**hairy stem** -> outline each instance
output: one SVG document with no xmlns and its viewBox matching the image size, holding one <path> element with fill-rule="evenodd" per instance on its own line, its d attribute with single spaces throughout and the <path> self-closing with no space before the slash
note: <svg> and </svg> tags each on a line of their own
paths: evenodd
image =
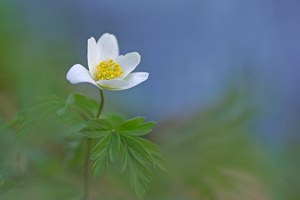
<svg viewBox="0 0 300 200">
<path fill-rule="evenodd" d="M 89 189 L 90 171 L 90 157 L 91 149 L 92 139 L 88 138 L 86 139 L 85 154 L 84 164 L 83 181 L 83 200 L 89 200 Z M 96 115 L 96 118 L 99 118 L 102 112 L 104 104 L 104 97 L 103 90 L 99 89 L 100 98 L 100 102 L 98 111 Z"/>
</svg>

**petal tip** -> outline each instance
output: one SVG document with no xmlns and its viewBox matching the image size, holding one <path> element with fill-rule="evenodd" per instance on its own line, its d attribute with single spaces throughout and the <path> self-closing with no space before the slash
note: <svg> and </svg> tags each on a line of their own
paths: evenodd
<svg viewBox="0 0 300 200">
<path fill-rule="evenodd" d="M 115 35 L 110 33 L 105 33 L 101 36 L 111 36 L 115 37 Z"/>
<path fill-rule="evenodd" d="M 117 39 L 115 35 L 110 33 L 106 33 L 102 34 L 98 41 L 99 42 L 101 38 L 104 39 L 112 39 L 116 41 L 117 41 Z"/>
<path fill-rule="evenodd" d="M 141 55 L 137 52 L 131 52 L 133 53 L 129 53 L 136 57 L 136 59 L 138 63 L 138 65 L 141 61 Z"/>
<path fill-rule="evenodd" d="M 137 72 L 141 74 L 141 78 L 144 82 L 145 81 L 149 78 L 149 73 L 147 72 Z"/>
<path fill-rule="evenodd" d="M 96 41 L 94 37 L 90 37 L 88 40 L 88 43 L 93 42 L 95 42 Z"/>
<path fill-rule="evenodd" d="M 144 72 L 145 74 L 146 79 L 150 78 L 149 77 L 149 73 L 148 72 Z"/>
</svg>

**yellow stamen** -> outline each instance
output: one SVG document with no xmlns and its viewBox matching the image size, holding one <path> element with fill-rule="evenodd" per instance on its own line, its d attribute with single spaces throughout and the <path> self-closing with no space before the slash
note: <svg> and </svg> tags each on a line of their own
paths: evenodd
<svg viewBox="0 0 300 200">
<path fill-rule="evenodd" d="M 113 60 L 111 59 L 110 59 L 106 61 L 103 61 L 97 66 L 98 72 L 97 74 L 98 80 L 109 80 L 114 79 L 122 75 L 124 72 L 121 68 L 119 64 Z"/>
</svg>

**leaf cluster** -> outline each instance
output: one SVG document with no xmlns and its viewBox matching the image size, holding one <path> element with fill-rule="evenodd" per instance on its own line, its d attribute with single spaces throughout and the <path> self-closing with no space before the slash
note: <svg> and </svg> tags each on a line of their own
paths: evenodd
<svg viewBox="0 0 300 200">
<path fill-rule="evenodd" d="M 164 166 L 164 162 L 160 154 L 159 148 L 155 144 L 148 140 L 141 137 L 147 134 L 151 131 L 155 124 L 154 122 L 145 122 L 143 117 L 138 117 L 127 120 L 125 120 L 120 117 L 114 116 L 98 119 L 93 119 L 87 122 L 85 127 L 80 132 L 87 137 L 93 139 L 97 139 L 97 143 L 93 146 L 91 158 L 93 161 L 93 173 L 94 177 L 99 177 L 108 166 L 110 162 L 115 162 L 117 159 L 121 164 L 119 169 L 123 172 L 127 169 L 130 174 L 130 183 L 136 194 L 139 198 L 143 197 L 152 179 L 152 170 L 155 169 L 165 170 Z"/>
<path fill-rule="evenodd" d="M 83 95 L 75 93 L 76 94 L 70 94 L 66 101 L 65 100 L 54 95 L 35 98 L 29 104 L 12 119 L 2 127 L 11 128 L 15 130 L 18 141 L 22 139 L 29 134 L 46 125 L 46 127 L 50 127 L 49 124 L 51 123 L 53 124 L 55 120 L 62 127 L 67 124 L 69 124 L 74 127 L 79 124 L 94 116 L 97 109 L 98 105 L 97 101 L 88 98 Z"/>
<path fill-rule="evenodd" d="M 90 159 L 93 160 L 93 177 L 99 177 L 111 162 L 119 162 L 121 171 L 129 172 L 131 185 L 138 197 L 142 198 L 145 193 L 152 178 L 153 169 L 159 169 L 164 170 L 164 162 L 160 154 L 159 148 L 153 143 L 143 137 L 151 131 L 155 124 L 154 122 L 145 122 L 144 117 L 138 117 L 127 120 L 119 115 L 111 114 L 104 115 L 99 119 L 93 118 L 96 114 L 99 104 L 97 101 L 88 98 L 80 94 L 72 94 L 65 100 L 55 96 L 50 96 L 34 99 L 28 107 L 19 113 L 6 125 L 15 130 L 18 140 L 22 139 L 30 133 L 37 132 L 41 132 L 40 129 L 44 124 L 47 128 L 69 126 L 67 131 L 63 130 L 65 138 L 71 139 L 72 152 L 67 157 L 70 162 L 78 162 L 78 158 L 82 158 L 82 139 L 85 137 L 91 139 L 94 143 Z M 83 134 L 73 135 L 68 134 L 80 131 Z M 55 124 L 53 120 L 56 120 L 58 124 Z"/>
</svg>

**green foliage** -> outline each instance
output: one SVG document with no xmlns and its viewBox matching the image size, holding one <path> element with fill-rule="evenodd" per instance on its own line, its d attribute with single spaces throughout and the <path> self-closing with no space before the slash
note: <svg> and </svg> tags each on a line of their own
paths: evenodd
<svg viewBox="0 0 300 200">
<path fill-rule="evenodd" d="M 150 166 L 154 168 L 158 168 L 162 170 L 165 170 L 164 166 L 164 162 L 156 145 L 149 141 L 145 139 L 126 135 L 122 135 L 122 143 L 125 150 L 124 154 L 124 158 L 122 159 L 123 165 L 122 169 L 124 169 L 127 165 L 129 169 L 130 173 L 130 180 L 131 184 L 135 191 L 138 197 L 142 198 L 146 191 L 148 186 L 152 179 L 152 175 Z"/>
<path fill-rule="evenodd" d="M 107 167 L 109 162 L 115 162 L 116 158 L 120 161 L 121 172 L 128 168 L 130 175 L 130 182 L 132 187 L 139 198 L 143 197 L 147 190 L 148 186 L 152 179 L 152 168 L 156 169 L 165 170 L 164 166 L 164 162 L 160 154 L 159 148 L 149 140 L 139 137 L 150 132 L 155 124 L 154 122 L 144 122 L 144 118 L 138 117 L 124 121 L 124 119 L 115 115 L 111 115 L 104 119 L 93 119 L 87 122 L 85 126 L 81 131 L 85 136 L 92 139 L 99 138 L 99 142 L 94 146 L 91 158 L 94 162 L 93 167 L 94 178 L 100 176 Z"/>
<path fill-rule="evenodd" d="M 129 135 L 134 136 L 140 136 L 148 134 L 152 129 L 155 125 L 155 123 L 153 122 L 149 122 L 145 123 L 144 120 L 144 118 L 140 117 L 135 117 L 137 118 L 130 119 L 124 122 L 117 128 L 117 132 L 118 132 L 121 134 Z"/>
<path fill-rule="evenodd" d="M 158 147 L 147 139 L 140 137 L 147 134 L 151 131 L 155 124 L 154 122 L 145 122 L 144 117 L 138 117 L 126 120 L 124 117 L 116 114 L 106 114 L 100 119 L 94 117 L 96 114 L 99 105 L 96 101 L 79 94 L 71 94 L 66 101 L 55 96 L 44 97 L 35 100 L 25 109 L 16 116 L 8 125 L 16 131 L 18 139 L 22 139 L 30 133 L 35 132 L 39 132 L 44 123 L 49 123 L 55 127 L 54 122 L 58 122 L 57 127 L 70 126 L 64 135 L 70 142 L 64 147 L 73 152 L 67 154 L 68 159 L 73 161 L 73 163 L 78 163 L 78 158 L 82 158 L 82 142 L 84 138 L 88 138 L 92 144 L 95 143 L 92 150 L 91 158 L 93 161 L 93 178 L 100 177 L 111 162 L 120 162 L 120 170 L 123 172 L 128 171 L 130 175 L 130 182 L 132 187 L 139 198 L 143 197 L 152 179 L 153 169 L 165 170 L 163 161 Z M 75 130 L 80 131 L 81 134 L 77 134 Z"/>
<path fill-rule="evenodd" d="M 12 127 L 16 130 L 18 140 L 19 140 L 23 139 L 26 135 L 30 133 L 36 128 L 39 126 L 42 126 L 43 123 L 56 115 L 57 110 L 61 108 L 64 104 L 63 100 L 62 100 L 56 96 L 46 96 L 48 97 L 43 97 L 34 99 L 30 105 L 24 110 L 18 113 L 15 118 L 12 119 L 7 125 L 8 127 Z"/>
<path fill-rule="evenodd" d="M 99 104 L 94 100 L 92 100 L 80 94 L 71 94 L 66 101 L 56 96 L 47 96 L 34 99 L 32 101 L 24 110 L 20 112 L 11 120 L 6 124 L 7 127 L 11 127 L 16 131 L 18 140 L 20 140 L 30 133 L 34 132 L 38 132 L 38 129 L 44 126 L 47 126 L 51 122 L 53 125 L 57 123 L 58 125 L 63 126 L 70 124 L 70 126 L 76 127 L 76 125 L 80 124 L 89 118 L 94 115 L 96 108 Z"/>
<path fill-rule="evenodd" d="M 103 173 L 104 169 L 108 167 L 108 160 L 109 154 L 108 154 L 111 142 L 111 135 L 108 135 L 104 137 L 94 146 L 91 157 L 92 160 L 94 160 L 93 167 L 93 176 L 96 177 L 100 176 Z"/>
<path fill-rule="evenodd" d="M 62 115 L 67 114 L 65 113 L 69 110 L 77 111 L 83 118 L 88 119 L 94 117 L 96 114 L 98 106 L 99 106 L 97 101 L 93 99 L 87 98 L 86 96 L 76 93 L 74 94 L 69 95 L 63 108 L 59 109 L 57 112 L 57 114 Z"/>
<path fill-rule="evenodd" d="M 85 126 L 82 130 L 81 128 L 81 133 L 85 135 L 86 137 L 91 138 L 97 138 L 102 137 L 110 133 L 113 128 L 111 124 L 105 119 L 91 119 L 93 120 L 89 120 L 86 124 L 86 128 Z"/>
</svg>

